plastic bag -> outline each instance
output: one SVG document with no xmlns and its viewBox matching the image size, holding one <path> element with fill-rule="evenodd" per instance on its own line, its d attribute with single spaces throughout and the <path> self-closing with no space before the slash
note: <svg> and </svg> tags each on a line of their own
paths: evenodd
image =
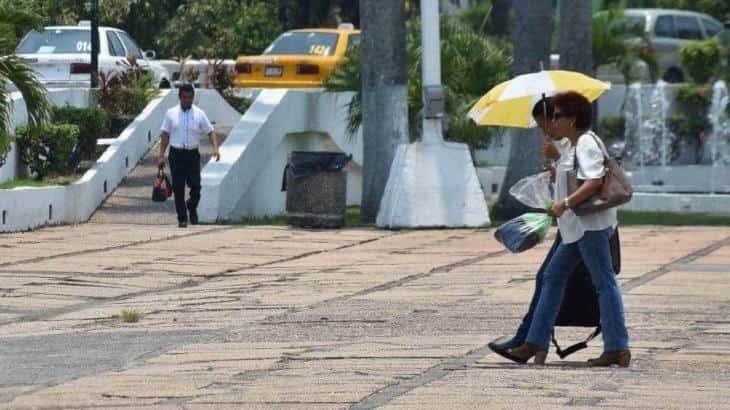
<svg viewBox="0 0 730 410">
<path fill-rule="evenodd" d="M 535 213 L 526 213 L 507 222 L 498 227 L 494 234 L 495 238 L 511 252 L 516 253 L 522 252 L 533 247 L 544 240 L 552 223 L 552 217 L 544 213 L 533 212 Z M 522 178 L 510 188 L 509 193 L 520 202 L 531 208 L 538 209 L 546 209 L 552 205 L 551 185 L 549 171 Z"/>
<path fill-rule="evenodd" d="M 552 223 L 552 218 L 546 214 L 540 213 L 526 213 L 499 226 L 495 231 L 494 236 L 501 243 L 512 253 L 518 253 L 530 249 L 539 243 L 544 240 Z"/>
<path fill-rule="evenodd" d="M 550 172 L 542 172 L 542 173 L 531 175 L 521 179 L 510 188 L 509 192 L 512 196 L 525 205 L 531 208 L 540 209 L 546 209 L 552 205 L 552 201 L 550 177 Z"/>
</svg>

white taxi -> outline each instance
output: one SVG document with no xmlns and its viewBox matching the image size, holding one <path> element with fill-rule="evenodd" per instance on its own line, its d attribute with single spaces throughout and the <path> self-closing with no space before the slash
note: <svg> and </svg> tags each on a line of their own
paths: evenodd
<svg viewBox="0 0 730 410">
<path fill-rule="evenodd" d="M 30 31 L 17 46 L 15 54 L 32 67 L 38 78 L 47 87 L 89 86 L 91 67 L 91 29 L 89 21 L 81 21 L 78 26 L 52 26 Z M 161 65 L 149 59 L 154 57 L 154 51 L 143 52 L 125 31 L 109 27 L 99 27 L 99 54 L 98 58 L 99 72 L 110 73 L 124 71 L 127 56 L 134 56 L 143 72 L 152 72 L 154 83 L 163 88 L 167 88 L 171 85 L 169 71 Z"/>
</svg>

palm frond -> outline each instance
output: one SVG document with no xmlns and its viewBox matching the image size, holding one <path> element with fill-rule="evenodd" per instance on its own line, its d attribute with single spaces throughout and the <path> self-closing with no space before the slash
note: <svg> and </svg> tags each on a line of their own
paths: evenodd
<svg viewBox="0 0 730 410">
<path fill-rule="evenodd" d="M 27 111 L 28 119 L 28 126 L 35 127 L 46 122 L 49 118 L 50 104 L 46 96 L 46 89 L 38 80 L 35 76 L 31 68 L 17 57 L 12 55 L 0 58 L 0 83 L 8 81 L 14 85 L 23 96 Z M 7 132 L 10 114 L 9 110 L 5 112 L 6 116 L 6 122 L 2 124 L 2 129 Z M 4 113 L 0 107 L 0 116 Z"/>
</svg>

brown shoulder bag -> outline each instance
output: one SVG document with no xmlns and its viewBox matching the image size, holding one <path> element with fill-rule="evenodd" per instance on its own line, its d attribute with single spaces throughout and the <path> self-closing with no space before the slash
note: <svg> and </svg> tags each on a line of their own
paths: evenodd
<svg viewBox="0 0 730 410">
<path fill-rule="evenodd" d="M 604 161 L 605 173 L 602 179 L 602 183 L 597 193 L 578 205 L 572 208 L 573 212 L 579 216 L 583 216 L 588 215 L 621 205 L 630 201 L 633 194 L 633 189 L 624 170 L 620 167 L 617 161 L 609 155 L 604 146 L 594 133 L 588 132 L 596 141 L 604 156 Z M 583 182 L 578 177 L 577 141 L 573 169 L 567 172 L 567 180 L 568 196 L 576 191 Z"/>
</svg>

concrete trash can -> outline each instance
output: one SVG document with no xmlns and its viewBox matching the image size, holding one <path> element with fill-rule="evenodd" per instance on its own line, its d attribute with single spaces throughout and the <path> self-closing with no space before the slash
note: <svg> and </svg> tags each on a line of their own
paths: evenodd
<svg viewBox="0 0 730 410">
<path fill-rule="evenodd" d="M 284 171 L 282 190 L 286 190 L 286 201 L 287 223 L 292 226 L 307 228 L 340 228 L 345 225 L 347 176 L 343 169 L 353 156 L 336 152 L 294 151 L 289 154 L 288 161 Z"/>
</svg>

